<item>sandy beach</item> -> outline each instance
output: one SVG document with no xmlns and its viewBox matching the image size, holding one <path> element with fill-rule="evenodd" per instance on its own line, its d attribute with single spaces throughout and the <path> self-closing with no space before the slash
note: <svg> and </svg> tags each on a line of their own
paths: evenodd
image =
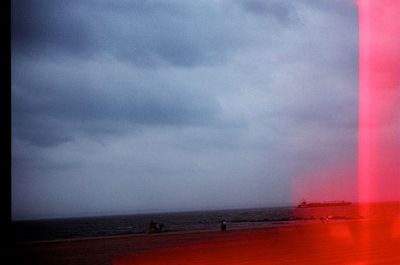
<svg viewBox="0 0 400 265">
<path fill-rule="evenodd" d="M 291 264 L 344 264 L 353 265 L 376 264 L 400 264 L 400 218 L 380 220 L 357 220 L 307 224 L 296 224 L 262 228 L 229 230 L 225 232 L 217 231 L 204 231 L 173 233 L 147 234 L 97 238 L 23 243 L 18 243 L 14 248 L 15 264 L 112 264 L 116 265 L 141 264 Z"/>
</svg>

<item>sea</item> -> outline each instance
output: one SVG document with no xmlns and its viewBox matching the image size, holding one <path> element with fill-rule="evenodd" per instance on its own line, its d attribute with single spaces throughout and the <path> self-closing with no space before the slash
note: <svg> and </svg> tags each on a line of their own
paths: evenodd
<svg viewBox="0 0 400 265">
<path fill-rule="evenodd" d="M 138 214 L 105 216 L 70 218 L 16 221 L 12 221 L 12 233 L 16 242 L 34 241 L 63 240 L 69 239 L 86 238 L 149 233 L 149 225 L 151 221 L 162 225 L 161 233 L 192 231 L 220 230 L 221 220 L 226 220 L 228 230 L 233 229 L 278 226 L 301 223 L 324 222 L 335 222 L 345 220 L 353 220 L 389 217 L 400 217 L 400 202 L 390 202 L 392 203 L 356 204 L 341 206 L 308 208 L 286 207 L 271 207 L 248 209 L 238 209 L 203 211 L 164 213 Z"/>
</svg>

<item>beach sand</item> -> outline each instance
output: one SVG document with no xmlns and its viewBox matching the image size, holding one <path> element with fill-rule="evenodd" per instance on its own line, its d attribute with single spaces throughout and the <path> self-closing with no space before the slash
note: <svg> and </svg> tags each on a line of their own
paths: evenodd
<svg viewBox="0 0 400 265">
<path fill-rule="evenodd" d="M 284 225 L 273 227 L 233 230 L 229 230 L 225 232 L 217 231 L 188 232 L 132 235 L 91 239 L 66 240 L 47 242 L 21 243 L 14 246 L 14 260 L 12 264 L 112 264 L 117 265 L 140 264 L 169 264 L 174 265 L 187 264 L 327 264 L 365 265 L 370 264 L 400 264 L 400 218 L 381 220 L 353 220 L 324 223 Z"/>
</svg>

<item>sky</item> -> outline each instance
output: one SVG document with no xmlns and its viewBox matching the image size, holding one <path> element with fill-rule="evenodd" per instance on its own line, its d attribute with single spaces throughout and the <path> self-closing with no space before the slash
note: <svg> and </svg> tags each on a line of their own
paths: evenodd
<svg viewBox="0 0 400 265">
<path fill-rule="evenodd" d="M 175 0 L 112 1 L 98 0 L 46 1 L 30 0 L 12 0 L 12 77 L 12 219 L 29 219 L 127 213 L 158 212 L 293 205 L 303 198 L 313 200 L 354 199 L 356 195 L 358 80 L 358 18 L 356 2 L 345 0 L 201 0 L 197 1 Z"/>
</svg>

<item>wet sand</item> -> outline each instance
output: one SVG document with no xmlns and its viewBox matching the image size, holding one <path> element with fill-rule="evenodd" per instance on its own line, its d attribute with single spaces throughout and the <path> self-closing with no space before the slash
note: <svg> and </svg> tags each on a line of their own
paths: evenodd
<svg viewBox="0 0 400 265">
<path fill-rule="evenodd" d="M 233 230 L 229 230 L 225 232 L 213 231 L 132 235 L 91 239 L 65 240 L 48 242 L 20 243 L 14 247 L 14 264 L 112 264 L 116 265 L 141 264 L 232 264 L 340 264 L 355 265 L 378 264 L 400 264 L 400 218 L 381 220 L 356 220 L 309 224 L 297 224 L 273 227 Z"/>
</svg>

